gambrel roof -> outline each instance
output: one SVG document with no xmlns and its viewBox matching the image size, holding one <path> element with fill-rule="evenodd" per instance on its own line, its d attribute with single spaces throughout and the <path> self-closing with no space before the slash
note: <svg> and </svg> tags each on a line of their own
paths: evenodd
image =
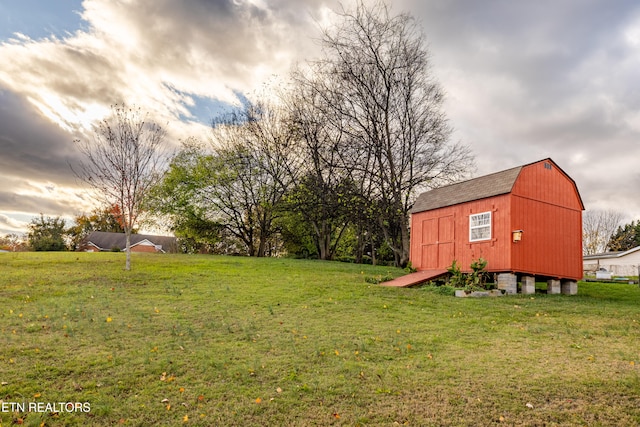
<svg viewBox="0 0 640 427">
<path fill-rule="evenodd" d="M 498 172 L 461 182 L 434 189 L 420 194 L 411 210 L 411 213 L 417 213 L 472 201 L 511 193 L 520 173 L 524 167 L 544 161 L 550 163 L 556 168 L 562 172 L 575 186 L 575 182 L 550 159 L 548 158 L 539 161 Z"/>
</svg>

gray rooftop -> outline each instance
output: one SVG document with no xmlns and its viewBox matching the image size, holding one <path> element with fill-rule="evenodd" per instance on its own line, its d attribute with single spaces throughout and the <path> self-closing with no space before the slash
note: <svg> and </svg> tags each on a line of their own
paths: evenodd
<svg viewBox="0 0 640 427">
<path fill-rule="evenodd" d="M 523 166 L 519 166 L 514 168 L 465 181 L 445 186 L 428 191 L 421 194 L 416 201 L 410 213 L 416 213 L 435 209 L 504 194 L 510 193 Z"/>
<path fill-rule="evenodd" d="M 118 233 L 94 231 L 86 239 L 86 241 L 91 243 L 103 250 L 109 250 L 116 248 L 123 250 L 126 249 L 126 237 L 124 233 Z M 160 236 L 137 234 L 131 234 L 131 244 L 132 246 L 145 240 L 147 240 L 153 244 L 161 246 L 164 252 L 176 252 L 177 250 L 176 238 L 168 236 Z"/>
</svg>

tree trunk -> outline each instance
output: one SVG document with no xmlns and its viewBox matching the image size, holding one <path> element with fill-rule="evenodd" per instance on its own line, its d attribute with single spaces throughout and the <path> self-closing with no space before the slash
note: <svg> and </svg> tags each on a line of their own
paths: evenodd
<svg viewBox="0 0 640 427">
<path fill-rule="evenodd" d="M 316 246 L 318 250 L 319 259 L 324 260 L 329 260 L 332 258 L 331 247 L 331 227 L 329 227 L 326 220 L 322 220 L 318 222 L 313 220 L 312 224 L 314 229 Z"/>
<path fill-rule="evenodd" d="M 131 229 L 129 228 L 125 230 L 126 242 L 126 259 L 125 270 L 130 272 L 131 268 Z"/>
<path fill-rule="evenodd" d="M 358 225 L 357 230 L 357 238 L 355 252 L 355 264 L 363 264 L 364 247 L 366 244 L 365 240 L 363 236 L 363 227 L 360 225 Z"/>
<path fill-rule="evenodd" d="M 266 255 L 266 251 L 268 239 L 266 236 L 261 233 L 259 240 L 258 246 L 257 257 L 265 257 Z"/>
<path fill-rule="evenodd" d="M 401 242 L 400 267 L 404 268 L 408 265 L 410 256 L 410 237 L 408 223 L 408 217 L 404 214 L 401 215 L 400 234 Z"/>
<path fill-rule="evenodd" d="M 371 247 L 371 255 L 372 265 L 375 266 L 377 265 L 376 250 L 374 236 L 372 233 L 370 237 Z"/>
</svg>

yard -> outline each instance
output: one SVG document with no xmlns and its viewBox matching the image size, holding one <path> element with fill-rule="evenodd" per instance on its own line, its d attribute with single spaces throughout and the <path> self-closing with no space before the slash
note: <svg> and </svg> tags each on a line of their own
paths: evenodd
<svg viewBox="0 0 640 427">
<path fill-rule="evenodd" d="M 134 254 L 132 272 L 124 272 L 124 255 L 115 253 L 0 253 L 0 422 L 1 426 L 115 425 L 138 426 L 160 425 L 227 426 L 389 425 L 440 426 L 493 425 L 550 425 L 631 426 L 640 424 L 640 288 L 626 284 L 580 283 L 578 296 L 536 294 L 483 299 L 444 297 L 430 288 L 404 289 L 380 287 L 371 279 L 404 274 L 398 269 L 316 261 L 206 256 Z"/>
</svg>

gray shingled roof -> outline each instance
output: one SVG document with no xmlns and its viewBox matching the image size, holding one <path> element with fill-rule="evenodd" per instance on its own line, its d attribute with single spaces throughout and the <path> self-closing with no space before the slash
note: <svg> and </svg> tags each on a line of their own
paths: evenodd
<svg viewBox="0 0 640 427">
<path fill-rule="evenodd" d="M 416 201 L 410 213 L 416 213 L 435 209 L 504 194 L 510 193 L 523 166 L 519 166 L 514 168 L 454 184 L 438 188 L 422 193 Z"/>
<path fill-rule="evenodd" d="M 124 233 L 118 233 L 94 231 L 86 238 L 86 242 L 93 244 L 102 250 L 110 250 L 114 248 L 118 248 L 122 250 L 126 249 L 126 237 Z M 177 252 L 177 247 L 176 238 L 168 236 L 160 236 L 136 234 L 131 234 L 131 244 L 132 246 L 146 239 L 156 245 L 161 245 L 163 252 Z"/>
</svg>

